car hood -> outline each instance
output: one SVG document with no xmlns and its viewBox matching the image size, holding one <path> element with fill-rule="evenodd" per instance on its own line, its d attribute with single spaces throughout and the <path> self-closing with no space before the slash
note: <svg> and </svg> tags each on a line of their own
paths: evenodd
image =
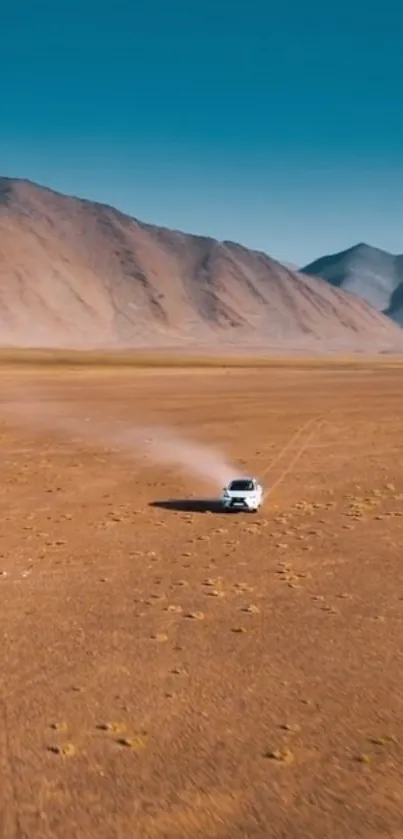
<svg viewBox="0 0 403 839">
<path fill-rule="evenodd" d="M 251 497 L 257 494 L 257 489 L 253 490 L 228 490 L 227 488 L 226 493 L 229 497 Z"/>
</svg>

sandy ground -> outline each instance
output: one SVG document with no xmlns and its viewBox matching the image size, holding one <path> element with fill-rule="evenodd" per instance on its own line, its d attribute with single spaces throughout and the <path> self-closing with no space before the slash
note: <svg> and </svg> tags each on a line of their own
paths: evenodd
<svg viewBox="0 0 403 839">
<path fill-rule="evenodd" d="M 170 466 L 147 465 L 96 443 L 91 447 L 47 431 L 38 434 L 1 417 L 0 670 L 0 834 L 3 839 L 191 839 L 390 837 L 403 837 L 403 401 L 401 369 L 336 370 L 137 371 L 3 371 L 0 375 L 1 399 L 12 384 L 23 395 L 28 381 L 94 416 L 163 423 L 198 440 L 221 446 L 238 467 L 260 475 L 300 427 L 319 415 L 327 418 L 258 515 L 229 515 L 199 511 L 196 501 L 207 489 Z M 303 434 L 266 475 L 271 484 L 281 477 L 302 445 Z M 181 498 L 196 506 L 181 510 Z"/>
</svg>

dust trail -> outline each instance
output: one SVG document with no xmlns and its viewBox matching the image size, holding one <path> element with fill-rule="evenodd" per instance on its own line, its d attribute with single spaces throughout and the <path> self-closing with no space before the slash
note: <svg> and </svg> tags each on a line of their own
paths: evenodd
<svg viewBox="0 0 403 839">
<path fill-rule="evenodd" d="M 228 462 L 220 451 L 210 446 L 187 439 L 168 428 L 156 426 L 141 426 L 116 419 L 108 419 L 81 412 L 78 407 L 71 403 L 49 400 L 49 394 L 44 393 L 38 394 L 31 391 L 5 400 L 4 395 L 0 405 L 0 414 L 6 419 L 21 428 L 42 433 L 50 432 L 90 445 L 115 448 L 125 455 L 137 460 L 146 459 L 156 464 L 162 464 L 175 467 L 183 473 L 200 479 L 206 484 L 220 490 L 239 471 Z"/>
</svg>

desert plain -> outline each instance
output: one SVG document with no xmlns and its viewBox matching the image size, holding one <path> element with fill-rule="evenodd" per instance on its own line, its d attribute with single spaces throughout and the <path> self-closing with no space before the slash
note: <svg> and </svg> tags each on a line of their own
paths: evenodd
<svg viewBox="0 0 403 839">
<path fill-rule="evenodd" d="M 275 364 L 266 366 L 136 367 L 3 364 L 0 371 L 1 506 L 0 581 L 0 834 L 3 839 L 264 839 L 333 839 L 403 837 L 403 365 L 385 362 Z M 207 487 L 200 477 L 90 433 L 99 422 L 164 426 L 191 440 L 219 448 L 236 470 L 261 477 L 268 493 L 258 514 L 226 514 L 201 500 L 218 495 L 221 487 Z M 52 411 L 87 422 L 85 440 L 51 425 Z M 32 424 L 29 404 L 33 390 L 44 400 Z"/>
</svg>

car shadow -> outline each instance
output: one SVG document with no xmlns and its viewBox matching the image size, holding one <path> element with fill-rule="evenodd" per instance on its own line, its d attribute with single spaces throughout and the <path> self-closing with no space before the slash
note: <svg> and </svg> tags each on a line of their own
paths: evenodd
<svg viewBox="0 0 403 839">
<path fill-rule="evenodd" d="M 211 513 L 218 514 L 223 513 L 223 508 L 220 502 L 214 499 L 170 499 L 166 500 L 159 500 L 151 502 L 149 506 L 156 508 L 172 511 L 182 512 L 203 513 Z"/>
</svg>

